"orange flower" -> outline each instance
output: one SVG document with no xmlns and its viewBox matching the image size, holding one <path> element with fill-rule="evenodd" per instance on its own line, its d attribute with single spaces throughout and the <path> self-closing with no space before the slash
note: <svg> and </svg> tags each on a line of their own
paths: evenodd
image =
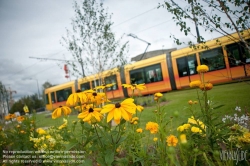
<svg viewBox="0 0 250 166">
<path fill-rule="evenodd" d="M 168 144 L 166 145 L 171 146 L 176 146 L 178 142 L 178 139 L 173 135 L 169 135 L 171 136 L 168 136 L 166 141 Z"/>
<path fill-rule="evenodd" d="M 19 116 L 16 118 L 18 122 L 21 122 L 26 119 L 22 116 Z"/>
<path fill-rule="evenodd" d="M 9 114 L 5 116 L 5 120 L 7 120 L 7 121 L 11 119 L 11 114 Z"/>
<path fill-rule="evenodd" d="M 154 134 L 158 132 L 158 127 L 160 126 L 156 123 L 154 122 L 148 122 L 146 125 L 146 130 L 149 130 L 151 134 Z"/>
<path fill-rule="evenodd" d="M 204 91 L 211 90 L 213 88 L 213 84 L 211 83 L 204 83 L 206 84 L 202 84 L 198 87 L 203 91 L 206 90 Z"/>
<path fill-rule="evenodd" d="M 192 99 L 191 101 L 190 99 L 188 102 L 189 105 L 192 105 L 193 103 Z"/>
</svg>

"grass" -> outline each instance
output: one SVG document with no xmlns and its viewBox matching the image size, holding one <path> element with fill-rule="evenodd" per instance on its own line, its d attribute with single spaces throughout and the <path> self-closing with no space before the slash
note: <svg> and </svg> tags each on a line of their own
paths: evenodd
<svg viewBox="0 0 250 166">
<path fill-rule="evenodd" d="M 214 104 L 214 113 L 219 117 L 218 120 L 221 120 L 222 116 L 227 114 L 231 115 L 235 112 L 234 110 L 236 106 L 240 106 L 244 110 L 249 110 L 250 106 L 250 81 L 246 82 L 241 82 L 214 86 L 212 90 L 208 91 L 209 100 Z M 201 96 L 202 91 L 194 89 L 185 89 L 187 90 L 172 91 L 164 94 L 164 96 L 167 100 L 162 107 L 166 113 L 168 118 L 174 117 L 173 120 L 172 126 L 169 130 L 172 128 L 172 130 L 176 130 L 177 127 L 183 123 L 187 122 L 187 118 L 191 117 L 191 112 L 187 109 L 189 105 L 188 104 L 188 100 L 197 100 L 197 91 Z M 44 112 L 46 113 L 37 114 L 37 126 L 39 127 L 60 126 L 63 122 L 62 118 L 55 119 L 54 121 L 51 117 L 48 112 Z M 157 108 L 154 106 L 149 106 L 151 107 L 146 107 L 142 113 L 140 118 L 141 122 L 141 127 L 145 129 L 145 124 L 149 121 L 154 121 L 154 110 Z M 146 100 L 152 100 L 152 96 L 147 96 L 138 98 L 138 103 L 141 103 Z M 68 120 L 70 125 L 73 120 L 77 120 L 77 114 L 69 116 Z M 195 112 L 199 114 L 200 110 L 199 109 L 199 105 L 195 105 L 196 109 Z M 179 114 L 179 116 L 175 115 Z"/>
</svg>

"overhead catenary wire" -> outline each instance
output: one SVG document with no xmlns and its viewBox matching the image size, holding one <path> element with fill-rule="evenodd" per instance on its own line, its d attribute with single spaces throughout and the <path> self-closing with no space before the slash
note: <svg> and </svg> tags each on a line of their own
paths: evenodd
<svg viewBox="0 0 250 166">
<path fill-rule="evenodd" d="M 160 23 L 147 28 L 136 32 L 137 34 L 150 29 L 163 24 L 168 22 L 172 20 L 172 19 L 165 21 Z"/>
<path fill-rule="evenodd" d="M 138 17 L 149 12 L 155 10 L 153 9 L 157 9 L 157 7 L 155 7 L 142 13 L 131 18 L 124 21 L 113 26 L 113 28 L 121 25 L 125 23 Z"/>
</svg>

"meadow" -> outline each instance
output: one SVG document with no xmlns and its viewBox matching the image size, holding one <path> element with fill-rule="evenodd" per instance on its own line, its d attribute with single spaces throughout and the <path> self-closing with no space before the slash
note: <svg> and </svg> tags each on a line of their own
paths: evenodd
<svg viewBox="0 0 250 166">
<path fill-rule="evenodd" d="M 224 115 L 234 115 L 236 106 L 240 107 L 244 110 L 249 111 L 250 105 L 250 81 L 246 81 L 244 82 L 238 82 L 234 83 L 217 85 L 212 88 L 214 89 L 208 92 L 209 99 L 213 104 L 216 113 L 219 118 L 217 120 L 221 120 Z M 164 94 L 164 101 L 161 102 L 162 108 L 167 114 L 169 118 L 174 117 L 175 119 L 172 124 L 173 128 L 176 128 L 189 117 L 191 116 L 191 112 L 187 110 L 189 100 L 197 100 L 197 93 L 204 93 L 201 91 L 197 91 L 197 89 L 186 89 L 182 90 L 171 91 Z M 142 126 L 145 126 L 146 122 L 154 120 L 151 118 L 154 117 L 154 112 L 156 109 L 156 105 L 153 99 L 153 95 L 149 96 L 145 96 L 137 97 L 138 103 L 140 104 L 149 102 L 149 106 L 145 106 L 143 112 L 140 117 Z M 42 127 L 57 126 L 61 125 L 63 121 L 63 117 L 55 119 L 52 119 L 50 115 L 52 113 L 47 111 L 37 115 L 37 127 Z M 68 118 L 68 122 L 77 121 L 77 111 L 71 113 Z M 199 108 L 197 104 L 196 114 L 197 112 L 199 115 Z"/>
</svg>

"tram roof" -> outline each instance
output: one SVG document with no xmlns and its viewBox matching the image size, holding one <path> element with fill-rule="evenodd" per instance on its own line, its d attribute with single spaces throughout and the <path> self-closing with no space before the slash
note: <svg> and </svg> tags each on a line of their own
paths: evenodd
<svg viewBox="0 0 250 166">
<path fill-rule="evenodd" d="M 157 50 L 146 52 L 145 54 L 143 53 L 136 56 L 132 58 L 131 57 L 131 61 L 138 61 L 154 57 L 159 55 L 166 54 L 167 54 L 173 51 L 177 50 L 177 48 L 172 48 L 168 49 Z"/>
</svg>

